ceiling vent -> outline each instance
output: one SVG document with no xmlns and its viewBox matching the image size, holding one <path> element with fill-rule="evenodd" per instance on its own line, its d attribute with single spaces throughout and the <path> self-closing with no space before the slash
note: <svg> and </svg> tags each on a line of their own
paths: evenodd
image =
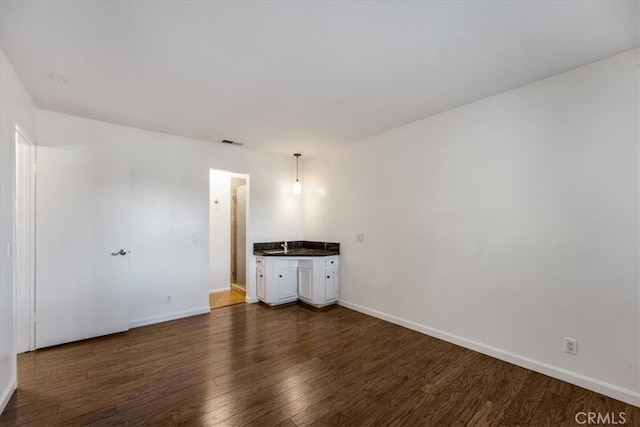
<svg viewBox="0 0 640 427">
<path fill-rule="evenodd" d="M 218 142 L 230 145 L 241 146 L 242 146 L 245 144 L 243 143 L 226 139 L 222 139 Z"/>
</svg>

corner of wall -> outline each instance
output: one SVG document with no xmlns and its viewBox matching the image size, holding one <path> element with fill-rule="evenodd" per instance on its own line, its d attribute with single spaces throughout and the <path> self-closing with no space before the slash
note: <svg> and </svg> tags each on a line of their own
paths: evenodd
<svg viewBox="0 0 640 427">
<path fill-rule="evenodd" d="M 17 388 L 17 383 L 15 380 L 11 383 L 7 385 L 9 386 L 3 391 L 1 395 L 0 406 L 0 414 L 3 412 Z"/>
<path fill-rule="evenodd" d="M 37 114 L 35 104 L 4 52 L 0 49 L 0 85 L 2 92 L 0 100 L 0 245 L 2 252 L 0 274 L 0 365 L 0 409 L 4 409 L 16 388 L 17 376 L 17 335 L 15 261 L 13 254 L 15 245 L 15 182 L 15 127 L 18 126 L 31 137 L 35 137 Z M 3 255 L 8 252 L 9 257 Z"/>
</svg>

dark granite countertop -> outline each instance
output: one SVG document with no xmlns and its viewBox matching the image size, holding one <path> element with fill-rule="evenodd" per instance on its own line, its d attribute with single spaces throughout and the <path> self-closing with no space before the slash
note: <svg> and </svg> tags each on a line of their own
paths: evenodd
<svg viewBox="0 0 640 427">
<path fill-rule="evenodd" d="M 286 254 L 281 246 L 285 241 L 279 241 L 277 242 L 272 242 L 254 243 L 254 255 L 261 256 L 280 256 L 293 257 L 332 256 L 339 255 L 339 243 L 303 241 L 291 241 L 287 242 L 288 246 L 288 250 Z"/>
</svg>

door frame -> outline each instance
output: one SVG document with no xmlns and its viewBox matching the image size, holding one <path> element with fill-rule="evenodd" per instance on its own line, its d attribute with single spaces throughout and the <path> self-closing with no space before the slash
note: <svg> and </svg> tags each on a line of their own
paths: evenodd
<svg viewBox="0 0 640 427">
<path fill-rule="evenodd" d="M 35 295 L 36 290 L 35 278 L 35 190 L 37 169 L 36 164 L 36 144 L 34 139 L 16 124 L 14 142 L 16 146 L 15 171 L 15 202 L 14 206 L 16 254 L 15 264 L 16 272 L 16 325 L 17 333 L 16 340 L 17 352 L 20 353 L 35 350 L 36 318 Z M 18 203 L 20 203 L 21 210 L 27 214 L 18 216 Z M 26 186 L 19 185 L 20 181 L 27 182 Z M 23 146 L 24 150 L 18 146 Z"/>
<path fill-rule="evenodd" d="M 241 288 L 246 294 L 247 281 L 246 270 L 246 264 L 248 260 L 246 257 L 246 246 L 247 242 L 246 229 L 247 231 L 246 222 L 247 224 L 246 207 L 247 195 L 246 191 L 247 180 L 245 176 L 235 176 L 241 174 L 230 174 L 230 179 L 232 183 L 234 178 L 243 180 L 243 184 L 234 188 L 233 183 L 231 186 L 230 202 L 231 206 L 230 243 L 231 243 L 230 250 L 231 290 L 235 287 Z M 241 240 L 245 248 L 244 255 L 245 259 L 244 278 L 244 287 L 236 285 L 238 282 L 238 254 L 243 252 L 238 250 L 238 242 Z M 243 228 L 238 227 L 238 201 L 241 199 L 244 206 L 245 215 L 244 222 Z M 244 197 L 238 198 L 238 189 L 244 186 Z M 245 238 L 238 240 L 238 232 L 241 228 Z"/>
</svg>

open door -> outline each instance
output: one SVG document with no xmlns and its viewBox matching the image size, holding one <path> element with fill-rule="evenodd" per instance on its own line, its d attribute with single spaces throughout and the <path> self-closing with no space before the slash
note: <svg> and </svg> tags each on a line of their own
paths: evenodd
<svg viewBox="0 0 640 427">
<path fill-rule="evenodd" d="M 36 348 L 44 347 L 127 330 L 129 326 L 128 268 L 130 255 L 128 250 L 129 170 L 128 160 L 123 158 L 37 146 L 36 208 Z"/>
</svg>

